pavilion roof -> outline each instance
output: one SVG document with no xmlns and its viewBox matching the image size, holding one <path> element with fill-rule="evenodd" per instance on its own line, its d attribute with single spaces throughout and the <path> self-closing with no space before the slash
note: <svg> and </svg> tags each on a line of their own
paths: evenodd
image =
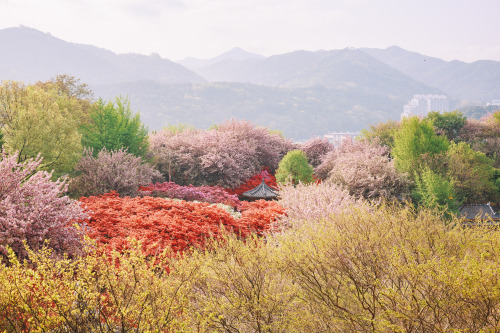
<svg viewBox="0 0 500 333">
<path fill-rule="evenodd" d="M 500 214 L 494 209 L 497 207 L 492 207 L 489 203 L 487 204 L 465 205 L 460 210 L 460 217 L 465 219 L 472 220 L 478 218 L 481 220 L 488 220 L 490 219 L 496 221 L 500 220 Z"/>
<path fill-rule="evenodd" d="M 274 189 L 265 184 L 264 179 L 263 179 L 261 184 L 260 184 L 256 187 L 255 188 L 245 192 L 241 195 L 248 197 L 253 198 L 274 198 L 278 196 L 278 192 Z"/>
</svg>

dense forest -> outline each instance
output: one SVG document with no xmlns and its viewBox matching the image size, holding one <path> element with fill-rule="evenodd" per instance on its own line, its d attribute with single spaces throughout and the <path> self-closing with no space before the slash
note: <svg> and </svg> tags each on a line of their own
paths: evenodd
<svg viewBox="0 0 500 333">
<path fill-rule="evenodd" d="M 0 330 L 10 332 L 267 332 L 396 331 L 401 332 L 500 331 L 499 259 L 500 233 L 492 220 L 461 216 L 463 205 L 489 204 L 493 208 L 500 200 L 500 110 L 493 110 L 477 120 L 457 111 L 376 123 L 362 131 L 360 137 L 333 143 L 316 136 L 297 144 L 281 133 L 278 121 L 273 128 L 261 127 L 243 119 L 226 119 L 204 130 L 185 124 L 169 124 L 158 131 L 149 131 L 127 98 L 97 99 L 87 85 L 74 77 L 61 75 L 47 81 L 30 84 L 8 80 L 0 85 Z M 276 200 L 249 200 L 243 193 L 264 182 L 280 194 Z"/>
</svg>

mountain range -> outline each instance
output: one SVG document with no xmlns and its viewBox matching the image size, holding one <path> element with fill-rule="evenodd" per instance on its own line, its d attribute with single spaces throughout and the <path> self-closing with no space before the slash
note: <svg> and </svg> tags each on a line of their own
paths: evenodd
<svg viewBox="0 0 500 333">
<path fill-rule="evenodd" d="M 445 94 L 450 98 L 452 107 L 484 103 L 500 98 L 500 62 L 484 60 L 471 63 L 456 61 L 449 62 L 404 50 L 395 46 L 384 49 L 353 49 L 309 51 L 299 51 L 267 57 L 236 48 L 211 59 L 186 58 L 177 62 L 162 58 L 158 55 L 118 54 L 94 46 L 71 43 L 31 28 L 19 27 L 0 30 L 0 80 L 15 80 L 27 82 L 45 81 L 59 74 L 69 74 L 88 84 L 98 98 L 111 99 L 120 95 L 129 97 L 133 109 L 140 112 L 143 122 L 153 131 L 169 124 L 184 123 L 204 128 L 231 118 L 246 119 L 261 125 L 280 130 L 287 136 L 297 140 L 304 140 L 313 136 L 321 136 L 331 131 L 359 130 L 377 122 L 400 118 L 403 106 L 416 94 Z"/>
</svg>

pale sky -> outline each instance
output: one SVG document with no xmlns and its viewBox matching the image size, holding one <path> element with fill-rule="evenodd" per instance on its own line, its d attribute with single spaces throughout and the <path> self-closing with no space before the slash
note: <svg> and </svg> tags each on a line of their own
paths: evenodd
<svg viewBox="0 0 500 333">
<path fill-rule="evenodd" d="M 174 61 L 189 56 L 201 58 L 214 57 L 234 47 L 238 47 L 267 56 L 299 50 L 329 50 L 350 47 L 362 47 L 385 48 L 394 44 L 408 50 L 448 60 L 456 59 L 468 62 L 486 59 L 500 61 L 500 0 L 141 0 L 0 0 L 0 29 L 22 25 L 46 32 L 66 41 L 93 45 L 119 53 L 157 54 Z"/>
</svg>

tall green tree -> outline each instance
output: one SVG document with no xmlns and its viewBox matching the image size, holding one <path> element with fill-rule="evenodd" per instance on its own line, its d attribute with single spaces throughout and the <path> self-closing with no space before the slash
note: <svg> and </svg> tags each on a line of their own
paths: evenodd
<svg viewBox="0 0 500 333">
<path fill-rule="evenodd" d="M 81 154 L 82 149 L 81 142 L 81 135 L 77 132 L 82 112 L 81 107 L 77 100 L 50 88 L 44 88 L 34 85 L 27 86 L 18 82 L 4 82 L 0 87 L 0 120 L 1 130 L 3 134 L 4 146 L 10 153 L 18 152 L 18 162 L 22 162 L 28 159 L 36 157 L 40 154 L 43 158 L 43 169 L 49 171 L 53 170 L 56 177 L 72 171 Z"/>
<path fill-rule="evenodd" d="M 458 142 L 460 133 L 463 127 L 465 126 L 467 119 L 461 112 L 457 111 L 440 113 L 440 112 L 433 111 L 433 112 L 428 113 L 425 119 L 432 121 L 433 124 L 438 134 L 444 135 L 449 139 L 447 140 Z"/>
<path fill-rule="evenodd" d="M 291 181 L 293 184 L 297 184 L 300 182 L 305 183 L 309 183 L 313 181 L 313 173 L 314 171 L 312 167 L 308 162 L 307 158 L 304 152 L 300 150 L 292 150 L 287 153 L 279 163 L 278 168 L 275 174 L 276 180 L 280 183 L 285 184 Z"/>
<path fill-rule="evenodd" d="M 444 213 L 445 215 L 450 216 L 450 214 L 458 214 L 460 203 L 456 196 L 454 188 L 454 181 L 440 175 L 432 171 L 427 165 L 422 171 L 420 175 L 416 176 L 415 181 L 415 185 L 412 195 L 416 203 L 417 203 L 421 206 L 428 208 L 437 209 Z"/>
<path fill-rule="evenodd" d="M 421 120 L 417 117 L 410 117 L 402 120 L 400 127 L 396 132 L 394 138 L 394 146 L 392 150 L 392 154 L 395 160 L 396 167 L 399 171 L 407 173 L 413 177 L 421 173 L 424 167 L 432 163 L 433 159 L 446 152 L 449 146 L 449 142 L 447 138 L 443 136 L 438 136 L 435 131 L 432 122 L 428 120 Z"/>
<path fill-rule="evenodd" d="M 133 114 L 131 109 L 129 100 L 122 97 L 117 97 L 114 102 L 110 101 L 106 102 L 100 99 L 93 105 L 90 111 L 90 123 L 81 125 L 82 143 L 84 147 L 92 148 L 95 156 L 104 148 L 110 151 L 122 149 L 127 149 L 128 153 L 138 156 L 144 156 L 148 148 L 148 130 L 141 122 L 139 114 Z"/>
</svg>

